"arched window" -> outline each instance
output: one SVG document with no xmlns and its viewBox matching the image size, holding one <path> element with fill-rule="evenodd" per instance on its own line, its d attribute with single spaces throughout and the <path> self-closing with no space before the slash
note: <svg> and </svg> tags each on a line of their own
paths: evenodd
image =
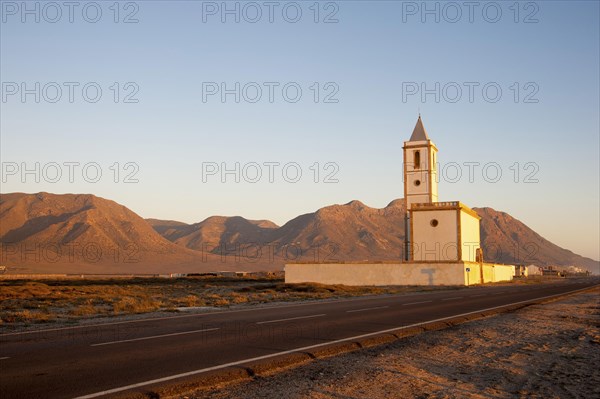
<svg viewBox="0 0 600 399">
<path fill-rule="evenodd" d="M 420 169 L 420 151 L 415 151 L 414 156 L 414 169 Z"/>
</svg>

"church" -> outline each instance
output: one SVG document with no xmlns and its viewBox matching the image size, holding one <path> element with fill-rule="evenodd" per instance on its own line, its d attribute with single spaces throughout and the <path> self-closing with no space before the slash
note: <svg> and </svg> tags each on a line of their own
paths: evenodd
<svg viewBox="0 0 600 399">
<path fill-rule="evenodd" d="M 285 283 L 315 282 L 324 284 L 367 285 L 467 285 L 512 280 L 516 268 L 512 265 L 491 264 L 484 262 L 484 254 L 480 244 L 480 218 L 475 211 L 459 201 L 438 201 L 438 173 L 437 148 L 428 135 L 420 115 L 409 140 L 404 142 L 403 151 L 404 173 L 405 228 L 404 259 L 393 261 L 320 263 L 290 263 L 285 265 Z"/>
<path fill-rule="evenodd" d="M 470 261 L 475 262 L 481 257 L 479 215 L 459 201 L 443 202 L 438 202 L 437 146 L 430 140 L 419 115 L 417 123 L 409 140 L 404 143 L 403 151 L 404 159 L 404 194 L 406 214 L 405 219 L 405 261 L 414 261 L 443 262 L 454 261 Z"/>
</svg>

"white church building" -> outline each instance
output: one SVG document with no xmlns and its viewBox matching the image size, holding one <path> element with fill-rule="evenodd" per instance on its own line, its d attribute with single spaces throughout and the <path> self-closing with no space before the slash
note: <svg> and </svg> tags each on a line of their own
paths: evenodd
<svg viewBox="0 0 600 399">
<path fill-rule="evenodd" d="M 481 253 L 479 217 L 477 213 L 458 201 L 446 202 L 438 202 L 437 146 L 430 140 L 419 115 L 418 120 L 410 139 L 404 143 L 403 151 L 404 159 L 404 197 L 407 210 L 405 228 L 406 233 L 405 260 L 410 261 L 444 262 L 457 261 L 477 262 Z"/>
<path fill-rule="evenodd" d="M 480 217 L 471 209 L 459 201 L 438 202 L 438 173 L 437 148 L 429 137 L 419 116 L 411 137 L 403 145 L 404 173 L 405 227 L 405 239 L 404 258 L 396 261 L 319 263 L 290 263 L 285 265 L 285 283 L 312 282 L 326 284 L 365 285 L 466 285 L 511 280 L 514 275 L 514 266 L 485 263 L 483 251 L 480 246 Z"/>
</svg>

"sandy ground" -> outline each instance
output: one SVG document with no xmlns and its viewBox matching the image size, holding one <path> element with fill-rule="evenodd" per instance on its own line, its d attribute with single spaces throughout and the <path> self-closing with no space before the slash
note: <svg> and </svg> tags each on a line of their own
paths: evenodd
<svg viewBox="0 0 600 399">
<path fill-rule="evenodd" d="M 498 315 L 439 331 L 433 331 L 383 346 L 316 361 L 300 367 L 283 371 L 267 377 L 257 377 L 251 381 L 234 384 L 181 397 L 186 398 L 311 398 L 315 399 L 416 398 L 600 398 L 600 291 L 595 290 L 541 305 L 531 306 L 512 313 Z"/>
</svg>

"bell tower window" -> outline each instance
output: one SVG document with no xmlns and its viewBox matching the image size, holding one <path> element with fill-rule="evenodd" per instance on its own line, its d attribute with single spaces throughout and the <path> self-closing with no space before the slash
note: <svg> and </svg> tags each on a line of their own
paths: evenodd
<svg viewBox="0 0 600 399">
<path fill-rule="evenodd" d="M 420 151 L 415 151 L 414 154 L 414 169 L 420 169 Z"/>
</svg>

